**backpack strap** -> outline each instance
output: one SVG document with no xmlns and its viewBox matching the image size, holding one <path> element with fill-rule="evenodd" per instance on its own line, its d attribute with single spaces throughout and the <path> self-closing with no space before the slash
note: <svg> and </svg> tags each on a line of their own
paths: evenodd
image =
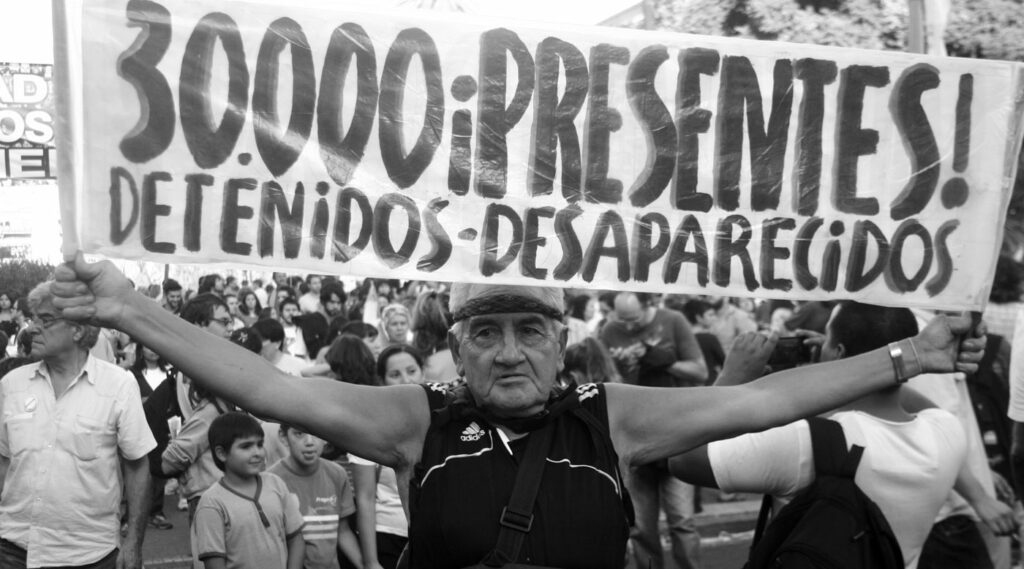
<svg viewBox="0 0 1024 569">
<path fill-rule="evenodd" d="M 518 557 L 526 536 L 530 532 L 534 518 L 533 513 L 534 505 L 541 481 L 547 456 L 551 446 L 554 428 L 552 422 L 531 434 L 526 446 L 524 456 L 519 466 L 509 503 L 503 510 L 499 520 L 500 528 L 495 548 L 483 559 L 482 564 L 488 567 L 501 567 L 509 563 L 514 563 Z"/>
<path fill-rule="evenodd" d="M 861 446 L 855 445 L 847 449 L 847 444 L 843 430 L 840 424 L 832 420 L 819 417 L 812 417 L 807 420 L 810 430 L 813 456 L 816 476 L 834 476 L 853 479 L 864 450 Z"/>
<path fill-rule="evenodd" d="M 819 417 L 812 417 L 807 419 L 811 437 L 812 451 L 816 476 L 834 476 L 853 479 L 864 450 L 861 446 L 855 445 L 848 449 L 842 426 L 836 421 Z M 763 499 L 751 545 L 751 550 L 758 544 L 767 526 L 773 507 L 773 497 L 766 494 Z"/>
<path fill-rule="evenodd" d="M 753 551 L 760 541 L 768 524 L 769 518 L 773 509 L 773 498 L 770 494 L 765 494 L 762 500 L 762 504 L 759 512 L 754 534 L 749 550 Z"/>
</svg>

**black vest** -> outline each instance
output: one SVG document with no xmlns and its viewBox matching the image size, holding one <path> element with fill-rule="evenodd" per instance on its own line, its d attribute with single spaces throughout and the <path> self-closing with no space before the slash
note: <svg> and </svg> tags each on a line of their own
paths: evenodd
<svg viewBox="0 0 1024 569">
<path fill-rule="evenodd" d="M 517 458 L 528 437 L 511 442 L 512 454 L 496 428 L 471 407 L 464 387 L 451 388 L 436 384 L 425 385 L 432 412 L 431 426 L 424 442 L 422 461 L 415 467 L 410 486 L 410 568 L 415 569 L 461 568 L 481 561 L 496 544 L 500 514 L 509 501 L 517 469 Z M 618 468 L 618 459 L 609 437 L 605 393 L 602 384 L 587 384 L 569 390 L 548 406 L 562 411 L 556 415 L 554 437 L 535 506 L 533 526 L 524 543 L 519 562 L 561 568 L 620 569 L 624 561 L 632 511 Z"/>
</svg>

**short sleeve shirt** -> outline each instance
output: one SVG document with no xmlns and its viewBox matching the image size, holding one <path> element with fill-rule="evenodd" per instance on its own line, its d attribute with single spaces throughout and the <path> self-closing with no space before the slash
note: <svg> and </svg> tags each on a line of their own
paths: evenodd
<svg viewBox="0 0 1024 569">
<path fill-rule="evenodd" d="M 376 525 L 375 529 L 379 533 L 385 533 L 402 537 L 408 537 L 408 522 L 400 496 L 396 473 L 392 468 L 380 465 L 351 454 L 349 458 L 352 465 L 372 466 L 377 468 L 378 473 L 375 506 L 376 514 L 375 518 Z"/>
<path fill-rule="evenodd" d="M 129 372 L 89 355 L 82 370 L 60 397 L 56 398 L 46 364 L 39 362 L 14 369 L 0 383 L 0 454 L 10 460 L 0 505 L 0 537 L 26 549 L 28 567 L 88 564 L 99 560 L 118 546 L 119 508 L 121 497 L 121 458 L 137 461 L 157 446 L 145 419 L 137 381 Z"/>
<path fill-rule="evenodd" d="M 966 453 L 966 437 L 957 419 L 950 413 L 937 408 L 920 412 L 915 419 L 907 422 L 891 422 L 857 411 L 835 413 L 831 418 L 842 425 L 848 444 L 862 445 L 865 450 L 855 477 L 856 484 L 880 507 L 899 542 L 907 569 L 916 567 L 921 550 L 936 517 L 951 490 Z M 809 427 L 805 420 L 777 428 L 712 443 L 708 446 L 708 456 L 718 486 L 725 491 L 768 493 L 778 498 L 788 499 L 811 484 L 815 477 Z"/>
<path fill-rule="evenodd" d="M 287 541 L 302 530 L 303 522 L 296 498 L 290 493 L 281 477 L 265 472 L 259 475 L 256 496 L 245 496 L 224 485 L 223 479 L 204 493 L 198 504 L 192 529 L 192 544 L 200 561 L 217 557 L 224 557 L 226 569 L 280 569 L 286 566 L 288 553 Z M 261 509 L 266 520 L 266 525 L 260 515 Z"/>
<path fill-rule="evenodd" d="M 1023 332 L 1019 335 L 1015 334 L 1014 339 L 1011 343 L 1010 374 L 1010 402 L 1008 412 L 1009 418 L 1017 422 L 1024 422 L 1024 306 L 1022 306 L 1017 315 L 1015 327 Z"/>
<path fill-rule="evenodd" d="M 355 513 L 354 497 L 347 473 L 340 465 L 320 458 L 316 471 L 308 475 L 292 471 L 284 461 L 278 461 L 268 471 L 277 475 L 285 482 L 288 489 L 297 499 L 304 523 L 303 536 L 306 545 L 303 569 L 337 569 L 339 565 L 337 555 L 337 543 L 339 524 L 346 518 Z"/>
</svg>

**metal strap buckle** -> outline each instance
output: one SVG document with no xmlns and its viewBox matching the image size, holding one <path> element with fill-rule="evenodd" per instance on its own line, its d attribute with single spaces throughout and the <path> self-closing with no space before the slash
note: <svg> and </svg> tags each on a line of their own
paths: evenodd
<svg viewBox="0 0 1024 569">
<path fill-rule="evenodd" d="M 507 505 L 503 510 L 500 519 L 500 525 L 525 533 L 527 533 L 531 530 L 534 516 L 531 514 L 523 514 L 509 510 Z"/>
</svg>

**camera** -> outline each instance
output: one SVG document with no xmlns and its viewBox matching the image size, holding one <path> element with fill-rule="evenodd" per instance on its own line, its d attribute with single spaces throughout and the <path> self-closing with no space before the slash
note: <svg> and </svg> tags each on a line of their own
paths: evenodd
<svg viewBox="0 0 1024 569">
<path fill-rule="evenodd" d="M 771 373 L 815 362 L 815 347 L 805 343 L 805 338 L 796 336 L 780 337 L 767 363 Z"/>
</svg>

